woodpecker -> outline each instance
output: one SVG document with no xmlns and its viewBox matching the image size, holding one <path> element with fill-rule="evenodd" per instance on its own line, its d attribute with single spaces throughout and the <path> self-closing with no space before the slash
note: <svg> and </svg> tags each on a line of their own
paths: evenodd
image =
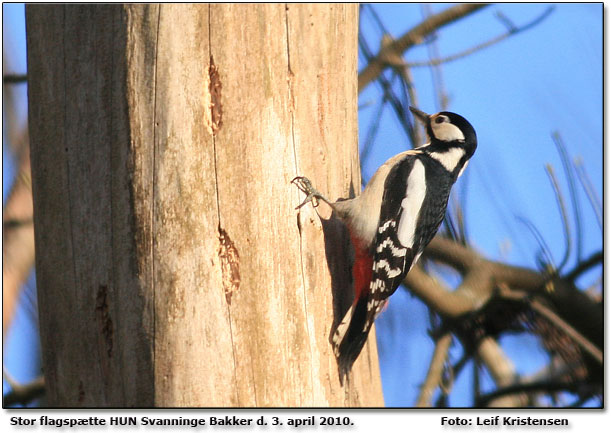
<svg viewBox="0 0 611 433">
<path fill-rule="evenodd" d="M 320 199 L 330 205 L 334 212 L 345 224 L 349 231 L 355 254 L 352 272 L 355 300 L 332 335 L 333 350 L 337 358 L 341 381 L 347 375 L 362 349 L 375 319 L 382 309 L 386 301 L 396 290 L 436 233 L 444 217 L 452 185 L 463 172 L 478 146 L 475 130 L 467 120 L 458 114 L 444 111 L 430 115 L 410 106 L 416 119 L 424 124 L 429 142 L 414 149 L 402 152 L 386 161 L 375 173 L 359 197 L 331 202 L 315 189 L 307 178 L 299 176 L 292 180 L 307 196 L 297 209 L 311 201 L 315 207 Z"/>
</svg>

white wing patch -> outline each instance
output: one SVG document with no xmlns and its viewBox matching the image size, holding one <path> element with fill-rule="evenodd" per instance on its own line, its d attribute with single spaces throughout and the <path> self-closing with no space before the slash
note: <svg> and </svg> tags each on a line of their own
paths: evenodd
<svg viewBox="0 0 611 433">
<path fill-rule="evenodd" d="M 404 246 L 410 248 L 413 246 L 416 227 L 419 215 L 419 211 L 422 206 L 426 193 L 426 188 L 425 167 L 419 160 L 415 160 L 413 167 L 408 177 L 405 197 L 401 204 L 403 210 L 399 223 L 397 236 L 400 243 Z"/>
<path fill-rule="evenodd" d="M 458 165 L 461 159 L 465 154 L 465 150 L 458 147 L 454 147 L 445 152 L 431 152 L 430 156 L 441 163 L 449 172 L 453 172 Z"/>
</svg>

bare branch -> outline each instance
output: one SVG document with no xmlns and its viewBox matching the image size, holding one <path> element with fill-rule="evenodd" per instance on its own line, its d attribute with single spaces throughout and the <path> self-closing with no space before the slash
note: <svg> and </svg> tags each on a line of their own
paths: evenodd
<svg viewBox="0 0 611 433">
<path fill-rule="evenodd" d="M 510 359 L 504 353 L 498 344 L 494 339 L 488 337 L 483 339 L 477 350 L 477 354 L 488 370 L 496 384 L 498 388 L 512 385 L 515 381 L 516 377 L 515 368 Z M 488 406 L 497 407 L 523 407 L 527 401 L 527 396 L 523 394 L 491 400 Z"/>
<path fill-rule="evenodd" d="M 441 315 L 448 317 L 456 317 L 469 312 L 473 310 L 473 301 L 462 294 L 450 291 L 443 283 L 435 279 L 422 270 L 421 266 L 416 266 L 409 271 L 404 281 L 405 285 L 409 288 L 410 292 L 419 297 L 422 301 Z"/>
<path fill-rule="evenodd" d="M 426 249 L 424 253 L 433 259 L 439 260 L 453 267 L 463 274 L 468 270 L 473 268 L 488 267 L 494 275 L 494 279 L 497 285 L 503 283 L 508 285 L 516 289 L 521 289 L 527 291 L 535 291 L 540 288 L 545 284 L 546 278 L 538 272 L 530 269 L 521 267 L 508 265 L 500 262 L 491 261 L 482 257 L 471 248 L 457 243 L 441 236 L 436 236 Z"/>
<path fill-rule="evenodd" d="M 431 242 L 425 250 L 425 255 L 433 259 L 441 261 L 453 267 L 463 274 L 470 268 L 474 266 L 476 261 L 481 257 L 473 250 L 447 238 L 437 235 Z"/>
<path fill-rule="evenodd" d="M 603 263 L 603 251 L 598 251 L 591 256 L 587 259 L 581 262 L 570 272 L 564 277 L 572 283 L 583 273 L 587 271 L 591 268 L 595 266 Z"/>
<path fill-rule="evenodd" d="M 434 352 L 424 384 L 422 386 L 421 391 L 416 404 L 416 407 L 432 407 L 432 400 L 435 389 L 440 385 L 444 368 L 448 353 L 452 340 L 452 335 L 448 333 L 438 339 L 436 343 Z"/>
<path fill-rule="evenodd" d="M 16 382 L 4 371 L 4 378 L 11 387 L 11 391 L 3 396 L 3 406 L 7 407 L 18 404 L 26 405 L 35 399 L 43 395 L 45 391 L 45 385 L 44 376 L 41 376 L 35 379 L 31 382 L 24 385 L 21 385 Z"/>
<path fill-rule="evenodd" d="M 27 75 L 25 74 L 7 74 L 3 76 L 3 83 L 6 84 L 19 84 L 26 83 L 27 81 Z"/>
<path fill-rule="evenodd" d="M 3 220 L 3 230 L 9 230 L 15 228 L 19 228 L 26 225 L 32 225 L 33 223 L 33 218 L 20 218 L 22 219 L 14 218 L 8 218 Z"/>
<path fill-rule="evenodd" d="M 33 205 L 31 188 L 30 165 L 29 151 L 24 153 L 17 176 L 3 210 L 3 330 L 5 334 L 11 322 L 22 285 L 26 280 L 34 264 L 35 255 L 34 236 L 34 229 L 33 224 L 15 224 L 16 221 L 23 222 L 32 221 L 33 213 Z"/>
<path fill-rule="evenodd" d="M 359 73 L 358 82 L 358 89 L 359 93 L 370 83 L 375 80 L 388 65 L 387 58 L 398 55 L 401 56 L 403 52 L 407 50 L 416 44 L 421 42 L 424 37 L 435 30 L 440 28 L 489 5 L 487 4 L 459 4 L 434 15 L 422 22 L 388 45 L 382 48 L 376 57 L 372 59 L 364 69 Z"/>
<path fill-rule="evenodd" d="M 503 284 L 515 290 L 523 290 L 530 293 L 539 291 L 543 288 L 548 278 L 540 273 L 530 269 L 510 265 L 485 259 L 469 247 L 465 246 L 441 236 L 436 236 L 426 249 L 424 254 L 429 258 L 434 259 L 451 266 L 464 275 L 463 281 L 455 291 L 451 291 L 440 282 L 427 274 L 418 266 L 414 267 L 406 277 L 405 283 L 411 291 L 430 307 L 445 317 L 456 317 L 475 310 L 494 294 L 496 288 Z"/>
<path fill-rule="evenodd" d="M 539 392 L 551 393 L 565 390 L 573 391 L 574 386 L 562 381 L 552 381 L 544 380 L 544 381 L 529 383 L 518 383 L 509 385 L 498 389 L 490 393 L 481 396 L 476 403 L 477 407 L 491 406 L 493 401 L 502 398 L 506 398 L 513 395 L 519 395 L 524 396 L 528 394 Z"/>
<path fill-rule="evenodd" d="M 529 29 L 538 24 L 548 17 L 554 9 L 554 6 L 550 6 L 539 16 L 530 22 L 522 26 L 518 27 L 512 26 L 507 32 L 497 36 L 485 42 L 476 45 L 470 48 L 455 54 L 441 58 L 436 58 L 425 61 L 415 62 L 406 62 L 404 66 L 415 67 L 423 67 L 434 66 L 455 61 L 496 44 L 516 34 Z M 505 17 L 499 12 L 497 12 L 497 17 Z"/>
<path fill-rule="evenodd" d="M 603 361 L 603 356 L 602 351 L 576 330 L 550 309 L 538 301 L 533 299 L 530 304 L 533 309 L 552 323 L 558 328 L 560 329 L 576 343 L 580 348 L 588 353 L 598 362 L 602 365 Z"/>
</svg>

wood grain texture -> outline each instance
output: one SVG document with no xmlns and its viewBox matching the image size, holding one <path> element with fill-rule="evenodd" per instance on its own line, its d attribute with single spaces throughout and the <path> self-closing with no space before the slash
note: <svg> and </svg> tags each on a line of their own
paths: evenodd
<svg viewBox="0 0 611 433">
<path fill-rule="evenodd" d="M 307 175 L 333 198 L 349 196 L 360 189 L 357 144 L 356 93 L 357 5 L 200 5 L 161 5 L 27 6 L 32 162 L 38 278 L 45 371 L 49 385 L 49 404 L 61 406 L 230 406 L 251 407 L 383 405 L 374 339 L 367 345 L 346 388 L 341 388 L 328 336 L 346 302 L 333 275 L 346 270 L 345 232 L 335 223 L 321 221 L 310 206 L 294 211 L 301 197 L 289 181 L 298 174 Z M 339 246 L 331 247 L 330 239 L 340 239 Z"/>
<path fill-rule="evenodd" d="M 127 114 L 125 50 L 127 30 L 123 11 L 115 6 L 88 6 L 28 5 L 25 12 L 28 31 L 29 114 L 31 138 L 37 278 L 44 371 L 47 383 L 47 402 L 55 406 L 149 406 L 154 403 L 151 340 L 144 335 L 151 328 L 144 323 L 150 315 L 145 312 L 147 281 L 140 279 L 135 260 L 144 253 L 134 232 L 143 223 L 134 216 L 134 170 L 127 160 L 133 158 Z"/>
</svg>

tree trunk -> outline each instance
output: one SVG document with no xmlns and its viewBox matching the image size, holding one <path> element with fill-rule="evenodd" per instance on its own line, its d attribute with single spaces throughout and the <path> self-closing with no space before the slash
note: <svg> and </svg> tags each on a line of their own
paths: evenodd
<svg viewBox="0 0 611 433">
<path fill-rule="evenodd" d="M 290 182 L 295 175 L 306 174 L 331 198 L 346 197 L 360 190 L 357 138 L 357 5 L 230 5 L 27 5 L 29 99 L 36 244 L 36 262 L 44 368 L 50 406 L 383 406 L 374 337 L 369 340 L 345 388 L 341 387 L 329 337 L 347 304 L 345 234 L 334 220 L 320 221 L 311 206 L 294 211 L 302 197 Z"/>
</svg>

